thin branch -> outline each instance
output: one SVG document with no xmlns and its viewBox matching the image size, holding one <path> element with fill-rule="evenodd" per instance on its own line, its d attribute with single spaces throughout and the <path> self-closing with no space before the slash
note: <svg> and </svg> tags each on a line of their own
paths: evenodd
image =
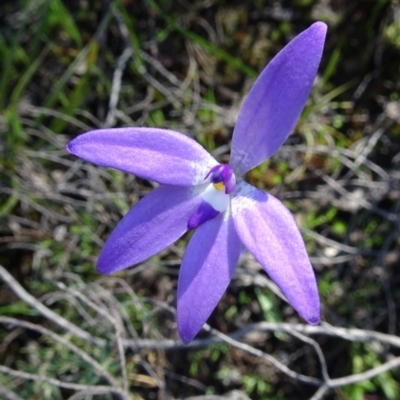
<svg viewBox="0 0 400 400">
<path fill-rule="evenodd" d="M 311 400 L 321 400 L 330 389 L 327 385 L 324 385 L 320 387 L 316 392 L 310 399 Z"/>
<path fill-rule="evenodd" d="M 119 12 L 114 8 L 113 10 L 113 14 L 116 21 L 122 37 L 124 42 L 124 49 L 122 53 L 118 59 L 116 68 L 114 72 L 112 83 L 111 94 L 109 103 L 108 114 L 105 122 L 104 127 L 109 127 L 114 125 L 116 120 L 117 110 L 117 106 L 119 99 L 120 91 L 121 87 L 121 83 L 123 72 L 129 59 L 133 53 L 133 49 L 129 41 L 129 32 L 123 21 L 123 19 Z"/>
<path fill-rule="evenodd" d="M 266 322 L 260 322 L 260 323 L 249 325 L 242 329 L 230 335 L 231 338 L 238 339 L 242 338 L 247 334 L 254 331 L 265 331 L 272 332 L 281 331 L 291 333 L 294 331 L 304 334 L 338 337 L 342 339 L 354 342 L 366 342 L 379 341 L 400 348 L 400 337 L 395 336 L 373 331 L 364 330 L 353 328 L 347 328 L 335 327 L 325 323 L 319 326 L 314 326 L 302 324 L 274 323 Z M 153 340 L 147 339 L 133 340 L 125 339 L 126 345 L 134 345 L 138 348 L 165 349 L 177 349 L 198 348 L 225 342 L 219 337 L 212 337 L 205 339 L 198 339 L 193 341 L 188 345 L 184 345 L 181 341 L 168 339 L 164 340 Z"/>
<path fill-rule="evenodd" d="M 333 388 L 334 387 L 339 387 L 356 383 L 362 381 L 371 379 L 376 376 L 392 369 L 396 368 L 400 366 L 400 357 L 397 357 L 379 366 L 366 371 L 362 373 L 351 375 L 346 377 L 338 378 L 331 380 L 329 386 Z"/>
<path fill-rule="evenodd" d="M 23 399 L 15 393 L 7 388 L 3 386 L 0 386 L 0 396 L 4 396 L 4 399 L 7 400 L 25 400 Z"/>
<path fill-rule="evenodd" d="M 28 380 L 39 381 L 44 382 L 60 387 L 73 390 L 86 391 L 90 391 L 97 394 L 108 394 L 113 393 L 117 395 L 124 400 L 130 400 L 129 395 L 125 392 L 122 389 L 110 386 L 103 386 L 76 384 L 63 381 L 57 379 L 39 375 L 24 372 L 12 369 L 5 366 L 0 365 L 0 372 L 18 378 Z"/>
<path fill-rule="evenodd" d="M 69 331 L 72 334 L 80 338 L 96 344 L 100 346 L 104 346 L 106 342 L 104 339 L 94 337 L 69 321 L 55 313 L 40 302 L 25 290 L 5 268 L 0 264 L 0 276 L 3 280 L 15 293 L 19 298 L 35 309 L 41 314 L 58 325 Z"/>
<path fill-rule="evenodd" d="M 205 326 L 207 330 L 218 337 L 223 340 L 223 342 L 227 343 L 250 354 L 254 355 L 265 360 L 269 362 L 273 365 L 278 369 L 290 377 L 299 381 L 306 383 L 316 385 L 320 385 L 324 383 L 321 380 L 298 373 L 292 370 L 278 360 L 266 353 L 247 344 L 238 341 L 210 327 L 206 324 Z"/>
<path fill-rule="evenodd" d="M 60 343 L 79 356 L 90 365 L 114 387 L 118 387 L 119 385 L 117 381 L 94 359 L 85 352 L 81 350 L 76 346 L 67 340 L 55 333 L 41 326 L 25 321 L 13 318 L 0 316 L 0 323 L 9 325 L 22 327 L 26 329 L 32 330 L 48 336 L 54 340 Z"/>
</svg>

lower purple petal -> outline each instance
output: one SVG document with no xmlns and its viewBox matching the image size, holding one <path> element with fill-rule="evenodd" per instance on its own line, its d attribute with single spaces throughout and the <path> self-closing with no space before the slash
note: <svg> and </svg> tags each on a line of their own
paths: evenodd
<svg viewBox="0 0 400 400">
<path fill-rule="evenodd" d="M 320 304 L 318 290 L 315 277 L 302 237 L 291 213 L 280 201 L 271 195 L 261 191 L 240 180 L 233 193 L 232 211 L 235 227 L 242 242 L 260 263 L 270 277 L 279 287 L 290 303 L 307 322 L 314 325 L 319 323 L 320 317 Z"/>
<path fill-rule="evenodd" d="M 240 254 L 241 244 L 236 233 L 229 210 L 208 221 L 198 228 L 190 241 L 184 256 L 179 276 L 178 287 L 177 314 L 179 335 L 184 343 L 188 344 L 199 331 L 214 309 L 224 293 L 233 275 Z"/>
<path fill-rule="evenodd" d="M 160 186 L 142 199 L 127 213 L 109 237 L 98 259 L 97 268 L 100 273 L 109 274 L 141 262 L 157 253 L 173 243 L 187 231 L 187 221 L 196 210 L 202 200 L 201 195 L 204 185 L 194 187 Z"/>
</svg>

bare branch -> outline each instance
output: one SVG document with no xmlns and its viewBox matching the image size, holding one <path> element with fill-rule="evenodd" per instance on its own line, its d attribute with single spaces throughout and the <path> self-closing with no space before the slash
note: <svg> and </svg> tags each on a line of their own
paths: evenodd
<svg viewBox="0 0 400 400">
<path fill-rule="evenodd" d="M 0 365 L 0 372 L 18 378 L 28 380 L 39 381 L 44 382 L 60 387 L 73 390 L 85 391 L 89 391 L 96 394 L 109 394 L 113 393 L 119 396 L 120 399 L 125 400 L 130 400 L 129 394 L 118 388 L 110 386 L 94 386 L 87 385 L 77 384 L 66 382 L 56 379 L 44 376 L 19 371 Z"/>
<path fill-rule="evenodd" d="M 0 265 L 0 276 L 3 280 L 14 291 L 17 296 L 39 312 L 41 314 L 63 328 L 67 330 L 72 334 L 80 338 L 96 344 L 102 346 L 105 344 L 105 340 L 100 338 L 94 337 L 88 333 L 64 318 L 55 313 L 40 302 L 25 290 L 5 268 Z"/>
</svg>

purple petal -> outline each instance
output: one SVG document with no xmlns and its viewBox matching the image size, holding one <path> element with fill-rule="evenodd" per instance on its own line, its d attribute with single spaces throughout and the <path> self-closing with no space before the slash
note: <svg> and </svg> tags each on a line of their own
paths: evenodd
<svg viewBox="0 0 400 400">
<path fill-rule="evenodd" d="M 188 246 L 183 259 L 178 282 L 178 293 L 177 310 L 178 328 L 181 339 L 186 344 L 190 342 L 199 331 L 214 309 L 225 291 L 232 277 L 240 254 L 241 245 L 228 210 L 209 221 L 199 227 L 194 234 Z"/>
<path fill-rule="evenodd" d="M 194 187 L 182 187 L 160 186 L 142 199 L 127 213 L 109 237 L 98 259 L 97 268 L 100 273 L 109 274 L 136 264 L 154 255 L 174 242 L 187 231 L 187 224 L 190 217 L 196 210 L 202 200 L 201 195 L 204 185 Z"/>
<path fill-rule="evenodd" d="M 279 149 L 293 129 L 302 111 L 311 90 L 321 58 L 327 27 L 323 22 L 317 22 L 296 37 L 278 53 L 262 72 L 254 84 L 241 109 L 233 135 L 231 159 L 230 163 L 238 177 L 260 164 Z"/>
<path fill-rule="evenodd" d="M 211 168 L 219 163 L 200 145 L 192 139 L 184 135 L 174 131 L 155 128 L 118 128 L 114 129 L 95 130 L 79 136 L 67 145 L 67 150 L 77 156 L 98 165 L 118 169 L 161 184 L 185 186 L 203 183 L 206 175 Z"/>
<path fill-rule="evenodd" d="M 317 285 L 314 273 L 308 257 L 302 237 L 291 213 L 280 201 L 271 195 L 261 191 L 241 181 L 236 187 L 232 201 L 232 211 L 235 227 L 242 242 L 260 263 L 270 277 L 279 287 L 290 303 L 307 322 L 314 325 L 319 323 L 320 317 L 320 304 Z"/>
</svg>

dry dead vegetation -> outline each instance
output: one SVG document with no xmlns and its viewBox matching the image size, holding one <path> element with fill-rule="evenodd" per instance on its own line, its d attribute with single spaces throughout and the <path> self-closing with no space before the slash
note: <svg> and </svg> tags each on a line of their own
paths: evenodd
<svg viewBox="0 0 400 400">
<path fill-rule="evenodd" d="M 399 251 L 400 79 L 400 9 L 397 2 L 381 1 L 350 2 L 317 0 L 244 2 L 217 0 L 186 2 L 57 0 L 5 1 L 0 5 L 0 262 L 0 396 L 7 399 L 300 399 L 400 399 Z M 95 259 L 107 236 L 130 207 L 152 188 L 152 184 L 122 173 L 96 167 L 67 155 L 64 145 L 76 135 L 94 127 L 117 126 L 161 126 L 181 131 L 197 139 L 222 162 L 228 161 L 231 133 L 242 100 L 257 73 L 287 41 L 317 18 L 329 23 L 328 39 L 318 80 L 298 127 L 278 155 L 247 175 L 250 182 L 284 199 L 300 224 L 316 271 L 321 295 L 323 323 L 316 327 L 304 325 L 259 266 L 246 252 L 228 291 L 199 336 L 189 347 L 178 340 L 175 318 L 176 281 L 187 237 L 138 267 L 104 278 L 95 272 Z"/>
</svg>

